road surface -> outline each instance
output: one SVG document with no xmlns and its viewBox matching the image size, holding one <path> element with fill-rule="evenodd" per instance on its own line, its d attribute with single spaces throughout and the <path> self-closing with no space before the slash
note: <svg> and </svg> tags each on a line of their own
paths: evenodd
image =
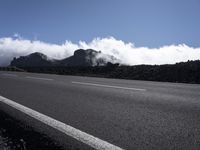
<svg viewBox="0 0 200 150">
<path fill-rule="evenodd" d="M 192 149 L 200 149 L 200 85 L 191 84 L 171 83 L 143 81 L 112 79 L 72 76 L 66 76 L 42 74 L 11 72 L 0 72 L 0 95 L 22 105 L 32 109 L 42 114 L 46 115 L 86 133 L 123 149 L 133 150 L 134 149 L 183 149 L 187 150 Z"/>
</svg>

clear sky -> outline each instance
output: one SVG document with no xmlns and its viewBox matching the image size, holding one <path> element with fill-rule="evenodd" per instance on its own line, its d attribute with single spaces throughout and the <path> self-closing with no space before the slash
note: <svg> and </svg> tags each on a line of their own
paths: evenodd
<svg viewBox="0 0 200 150">
<path fill-rule="evenodd" d="M 80 40 L 89 41 L 96 37 L 105 37 L 112 36 L 120 40 L 133 43 L 137 46 L 158 47 L 173 44 L 180 44 L 184 43 L 193 47 L 200 47 L 200 0 L 0 0 L 0 37 L 7 37 L 12 36 L 15 32 L 28 39 L 37 39 L 46 42 L 59 44 L 65 42 L 66 39 L 75 42 Z"/>
</svg>

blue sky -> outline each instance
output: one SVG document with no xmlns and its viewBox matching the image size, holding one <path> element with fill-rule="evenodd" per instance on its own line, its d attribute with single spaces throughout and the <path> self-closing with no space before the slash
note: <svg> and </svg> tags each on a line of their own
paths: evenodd
<svg viewBox="0 0 200 150">
<path fill-rule="evenodd" d="M 92 40 L 93 38 L 100 37 L 102 38 L 112 36 L 120 40 L 133 43 L 137 46 L 160 47 L 165 45 L 178 44 L 184 43 L 192 47 L 200 47 L 200 0 L 0 0 L 0 37 L 11 37 L 15 32 L 27 39 L 33 40 L 35 39 L 51 43 L 60 44 L 68 40 L 75 42 L 82 40 L 87 42 Z"/>
</svg>

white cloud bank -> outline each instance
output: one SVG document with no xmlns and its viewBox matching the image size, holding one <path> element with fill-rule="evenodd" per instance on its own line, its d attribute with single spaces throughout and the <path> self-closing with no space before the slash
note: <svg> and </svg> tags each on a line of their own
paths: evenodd
<svg viewBox="0 0 200 150">
<path fill-rule="evenodd" d="M 133 43 L 125 43 L 124 41 L 115 39 L 114 37 L 102 38 L 96 38 L 89 42 L 80 41 L 77 43 L 72 43 L 71 41 L 67 41 L 62 44 L 53 44 L 47 43 L 40 41 L 33 41 L 21 38 L 20 36 L 10 37 L 0 38 L 0 66 L 9 65 L 10 61 L 15 57 L 24 56 L 22 55 L 27 55 L 34 52 L 39 52 L 43 53 L 52 58 L 61 59 L 72 55 L 74 51 L 81 48 L 83 49 L 87 49 L 91 48 L 96 50 L 101 51 L 106 54 L 112 55 L 119 59 L 124 64 L 134 65 L 141 64 L 172 64 L 178 62 L 190 60 L 195 60 L 200 59 L 200 48 L 196 48 L 190 47 L 184 44 L 176 45 L 170 45 L 157 48 L 139 47 L 135 47 Z"/>
</svg>

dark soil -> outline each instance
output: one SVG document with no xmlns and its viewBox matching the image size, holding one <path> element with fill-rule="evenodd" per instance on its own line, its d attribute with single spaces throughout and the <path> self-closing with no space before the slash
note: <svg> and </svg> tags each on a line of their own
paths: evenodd
<svg viewBox="0 0 200 150">
<path fill-rule="evenodd" d="M 19 121 L 0 110 L 0 149 L 11 150 L 63 150 L 63 148 L 57 143 L 51 139 L 46 135 L 40 133 L 36 131 L 32 128 Z"/>
</svg>

